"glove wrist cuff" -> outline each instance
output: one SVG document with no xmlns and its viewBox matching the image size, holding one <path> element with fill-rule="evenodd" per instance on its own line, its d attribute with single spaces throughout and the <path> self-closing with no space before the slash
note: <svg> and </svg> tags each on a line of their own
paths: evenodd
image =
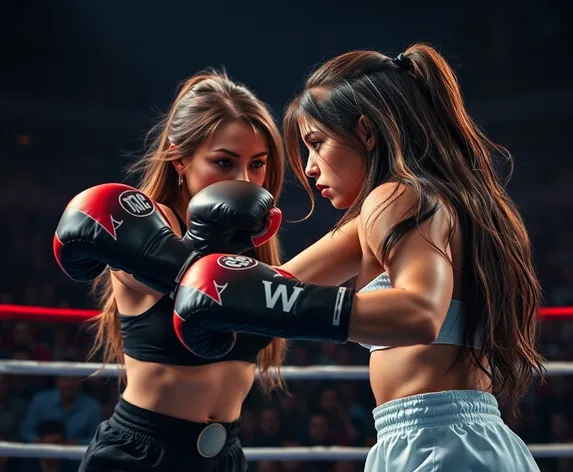
<svg viewBox="0 0 573 472">
<path fill-rule="evenodd" d="M 333 335 L 335 335 L 334 342 L 343 344 L 347 342 L 348 339 L 350 319 L 355 291 L 352 289 L 345 287 L 339 287 L 335 307 L 335 325 L 337 328 Z"/>
<path fill-rule="evenodd" d="M 197 261 L 202 258 L 204 254 L 198 251 L 192 251 L 185 261 L 182 265 L 174 281 L 174 288 L 170 294 L 170 298 L 175 299 L 179 286 L 181 280 L 184 274 L 186 273 L 187 269 Z"/>
<path fill-rule="evenodd" d="M 300 298 L 289 324 L 285 338 L 320 341 L 327 341 L 339 343 L 346 343 L 348 339 L 349 326 L 355 290 L 345 287 L 306 285 L 304 296 Z"/>
</svg>

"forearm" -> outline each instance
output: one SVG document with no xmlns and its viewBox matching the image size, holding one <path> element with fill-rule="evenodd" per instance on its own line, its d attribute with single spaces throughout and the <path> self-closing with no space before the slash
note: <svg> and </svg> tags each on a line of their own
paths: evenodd
<svg viewBox="0 0 573 472">
<path fill-rule="evenodd" d="M 358 342 L 365 344 L 391 346 L 403 345 L 431 344 L 436 338 L 439 327 L 438 319 L 444 319 L 437 314 L 436 306 L 423 297 L 401 289 L 386 289 L 388 290 L 355 294 L 349 324 L 349 341 Z"/>
<path fill-rule="evenodd" d="M 430 298 L 400 289 L 390 289 L 358 294 L 351 288 L 306 284 L 286 276 L 273 267 L 252 259 L 245 259 L 249 265 L 237 272 L 232 256 L 213 255 L 202 258 L 188 270 L 183 278 L 175 303 L 174 325 L 179 339 L 198 356 L 208 358 L 219 358 L 231 350 L 235 341 L 233 331 L 290 339 L 337 342 L 342 343 L 352 341 L 378 345 L 400 345 L 429 344 L 435 339 L 439 317 L 435 315 L 442 309 L 445 316 L 447 307 L 436 309 Z M 218 281 L 215 289 L 211 282 L 214 278 Z M 224 287 L 224 291 L 218 291 L 217 287 Z"/>
<path fill-rule="evenodd" d="M 325 257 L 308 262 L 301 260 L 299 263 L 297 257 L 279 267 L 284 270 L 302 282 L 326 285 L 338 286 L 353 278 L 358 272 L 359 267 L 351 261 L 336 261 L 333 267 L 333 261 Z"/>
<path fill-rule="evenodd" d="M 337 231 L 333 231 L 324 236 L 318 241 L 280 267 L 302 282 L 307 283 L 338 286 L 355 276 L 359 271 L 362 257 L 362 253 L 355 219 Z"/>
</svg>

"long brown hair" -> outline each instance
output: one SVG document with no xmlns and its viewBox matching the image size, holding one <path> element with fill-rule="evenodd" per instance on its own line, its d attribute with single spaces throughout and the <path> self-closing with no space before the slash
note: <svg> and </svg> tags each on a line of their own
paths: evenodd
<svg viewBox="0 0 573 472">
<path fill-rule="evenodd" d="M 168 113 L 150 132 L 151 144 L 147 153 L 131 168 L 132 172 L 143 172 L 139 188 L 152 199 L 173 208 L 185 208 L 192 196 L 180 191 L 178 184 L 179 176 L 175 170 L 172 161 L 183 156 L 190 156 L 223 124 L 230 121 L 241 120 L 248 123 L 266 136 L 269 147 L 268 167 L 263 185 L 277 200 L 281 191 L 284 173 L 284 154 L 282 138 L 269 110 L 253 93 L 244 86 L 231 81 L 227 75 L 213 70 L 209 70 L 195 75 L 183 83 Z M 90 354 L 101 352 L 104 363 L 111 362 L 123 363 L 122 341 L 117 311 L 117 306 L 113 293 L 109 270 L 101 275 L 94 285 L 101 300 L 102 313 L 94 319 L 97 327 L 94 345 Z M 270 345 L 260 352 L 257 360 L 263 387 L 268 388 L 281 384 L 280 371 L 276 381 L 270 375 L 270 368 L 280 369 L 286 347 L 286 340 L 275 338 Z M 255 258 L 272 265 L 280 265 L 278 236 L 261 246 L 255 249 Z M 174 149 L 170 149 L 171 142 L 176 145 Z"/>
<path fill-rule="evenodd" d="M 463 299 L 467 315 L 464 335 L 466 347 L 472 345 L 476 335 L 481 341 L 481 351 L 463 349 L 473 364 L 490 378 L 494 393 L 515 405 L 532 380 L 533 371 L 542 376 L 542 358 L 536 350 L 537 317 L 540 305 L 541 291 L 533 266 L 529 238 L 524 224 L 515 205 L 510 198 L 494 161 L 499 157 L 511 166 L 512 160 L 507 150 L 491 141 L 472 120 L 465 108 L 458 82 L 452 69 L 436 50 L 426 44 L 415 44 L 395 59 L 374 51 L 355 51 L 341 55 L 323 64 L 308 78 L 303 91 L 287 108 L 283 125 L 288 161 L 314 203 L 312 193 L 301 162 L 300 119 L 309 120 L 325 133 L 350 145 L 363 157 L 365 165 L 365 181 L 359 196 L 338 224 L 337 228 L 358 215 L 365 199 L 373 189 L 385 182 L 398 182 L 414 189 L 419 204 L 394 226 L 380 248 L 383 261 L 402 236 L 434 216 L 441 203 L 445 204 L 453 216 L 451 236 L 457 220 L 462 228 L 464 249 L 463 274 Z M 356 133 L 360 117 L 365 119 L 375 139 L 375 148 L 369 153 Z"/>
</svg>

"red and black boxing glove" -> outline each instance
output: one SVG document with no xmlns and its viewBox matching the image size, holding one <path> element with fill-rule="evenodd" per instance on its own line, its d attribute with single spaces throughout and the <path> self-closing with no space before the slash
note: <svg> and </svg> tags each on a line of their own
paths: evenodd
<svg viewBox="0 0 573 472">
<path fill-rule="evenodd" d="M 252 248 L 261 246 L 274 236 L 279 230 L 282 220 L 282 213 L 274 204 L 274 198 L 267 190 L 257 185 L 244 181 L 230 180 L 213 184 L 197 193 L 191 200 L 188 206 L 187 219 L 189 223 L 186 237 L 193 242 L 195 249 L 205 254 L 215 252 L 228 252 L 240 254 Z"/>
<path fill-rule="evenodd" d="M 194 196 L 189 204 L 187 217 L 189 228 L 181 239 L 172 232 L 167 218 L 156 203 L 140 191 L 123 184 L 103 184 L 83 191 L 70 201 L 63 214 L 56 230 L 53 242 L 54 254 L 62 270 L 75 281 L 86 282 L 93 280 L 108 266 L 132 274 L 138 280 L 163 294 L 173 294 L 184 270 L 204 254 L 228 248 L 241 252 L 260 245 L 269 240 L 278 230 L 281 220 L 281 211 L 274 207 L 273 195 L 261 187 L 242 181 L 223 181 L 209 186 Z"/>
<path fill-rule="evenodd" d="M 236 332 L 299 340 L 330 341 L 342 343 L 347 341 L 350 316 L 355 292 L 348 288 L 305 284 L 294 279 L 283 271 L 246 256 L 213 254 L 203 258 L 190 267 L 182 277 L 175 301 L 174 316 L 174 326 L 180 341 L 197 356 L 208 359 L 219 358 L 225 355 L 233 348 L 236 338 Z"/>
</svg>

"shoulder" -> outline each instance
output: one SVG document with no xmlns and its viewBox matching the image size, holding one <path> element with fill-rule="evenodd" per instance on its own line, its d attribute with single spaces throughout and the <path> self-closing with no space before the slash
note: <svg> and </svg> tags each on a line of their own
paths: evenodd
<svg viewBox="0 0 573 472">
<path fill-rule="evenodd" d="M 182 229 L 178 219 L 173 210 L 167 206 L 158 202 L 157 204 L 163 213 L 166 217 L 174 233 L 176 233 L 179 237 L 183 236 L 181 235 Z"/>
<path fill-rule="evenodd" d="M 455 216 L 449 205 L 439 199 L 430 195 L 422 195 L 413 188 L 405 184 L 390 182 L 381 185 L 373 190 L 366 198 L 361 209 L 361 226 L 370 248 L 376 252 L 380 249 L 383 243 L 390 234 L 396 230 L 396 225 L 409 219 L 413 223 L 400 229 L 399 233 L 403 235 L 408 233 L 410 229 L 417 228 L 418 232 L 426 239 L 430 239 L 442 246 L 441 241 L 446 241 L 455 223 Z M 429 212 L 429 218 L 423 218 L 419 224 L 411 218 L 418 218 L 420 211 Z"/>
<path fill-rule="evenodd" d="M 376 187 L 366 198 L 362 205 L 360 217 L 362 225 L 372 222 L 380 223 L 385 222 L 392 225 L 407 216 L 414 213 L 418 205 L 419 199 L 414 190 L 404 184 L 393 182 L 389 182 Z"/>
<path fill-rule="evenodd" d="M 449 204 L 438 197 L 426 194 L 421 194 L 410 186 L 401 183 L 389 182 L 376 187 L 366 198 L 361 208 L 361 219 L 363 222 L 370 219 L 382 220 L 393 226 L 406 218 L 417 215 L 419 211 L 425 211 L 432 210 L 432 218 L 445 219 L 450 223 L 452 222 L 454 213 Z"/>
</svg>

